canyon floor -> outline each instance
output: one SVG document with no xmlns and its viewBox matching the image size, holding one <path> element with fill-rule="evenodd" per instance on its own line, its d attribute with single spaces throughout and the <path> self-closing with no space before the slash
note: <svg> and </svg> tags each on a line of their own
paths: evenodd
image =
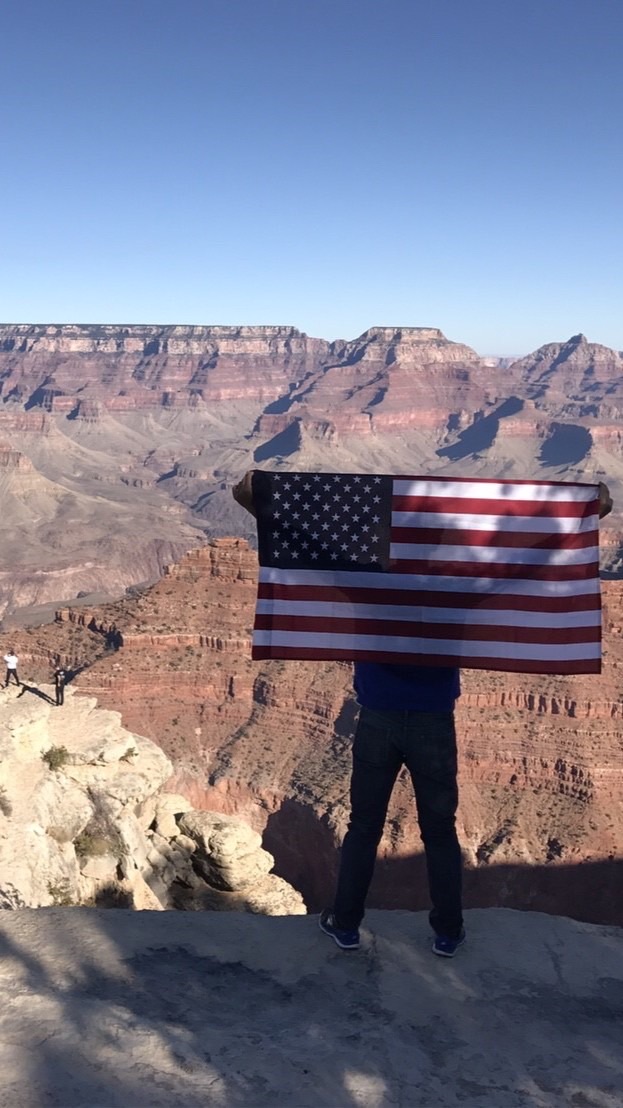
<svg viewBox="0 0 623 1108">
<path fill-rule="evenodd" d="M 170 568 L 158 583 L 135 596 L 109 605 L 58 609 L 55 621 L 37 628 L 15 628 L 10 631 L 26 685 L 48 680 L 56 656 L 74 672 L 71 687 L 122 713 L 123 725 L 161 745 L 175 769 L 168 787 L 187 796 L 194 807 L 238 815 L 263 835 L 264 845 L 276 859 L 275 872 L 301 892 L 310 911 L 318 911 L 330 900 L 341 838 L 347 819 L 350 745 L 356 720 L 349 665 L 333 663 L 251 662 L 249 639 L 255 600 L 257 558 L 244 539 L 220 539 L 194 550 Z M 593 922 L 623 924 L 620 878 L 623 850 L 623 824 L 620 812 L 620 776 L 622 765 L 623 590 L 619 581 L 604 582 L 604 668 L 601 676 L 564 678 L 464 671 L 458 711 L 461 798 L 459 828 L 466 864 L 467 906 L 509 906 L 559 913 Z M 373 907 L 421 909 L 428 905 L 424 869 L 410 785 L 402 775 L 395 789 L 370 898 Z"/>
<path fill-rule="evenodd" d="M 0 1105 L 12 1108 L 128 1108 L 276 1108 L 277 1104 L 307 1108 L 613 1108 L 623 1101 L 623 964 L 620 931 L 537 914 L 497 910 L 468 912 L 468 943 L 451 963 L 432 956 L 425 914 L 370 912 L 360 952 L 345 954 L 319 931 L 315 917 L 271 918 L 243 914 L 104 911 L 92 909 L 41 909 L 0 913 L 0 980 L 5 998 L 0 1019 L 0 1060 L 4 1077 Z"/>
</svg>

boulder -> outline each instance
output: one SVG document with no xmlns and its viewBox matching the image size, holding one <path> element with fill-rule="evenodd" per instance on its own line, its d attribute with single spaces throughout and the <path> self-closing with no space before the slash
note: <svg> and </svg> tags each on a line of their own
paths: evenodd
<svg viewBox="0 0 623 1108">
<path fill-rule="evenodd" d="M 178 822 L 182 832 L 194 840 L 198 848 L 192 861 L 195 868 L 212 888 L 233 891 L 245 889 L 266 877 L 274 865 L 274 858 L 261 847 L 261 836 L 237 818 L 214 813 L 190 811 L 184 814 Z"/>
</svg>

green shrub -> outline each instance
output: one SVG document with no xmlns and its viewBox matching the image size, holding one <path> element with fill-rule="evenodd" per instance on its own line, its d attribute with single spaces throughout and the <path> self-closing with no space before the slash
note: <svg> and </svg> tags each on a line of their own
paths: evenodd
<svg viewBox="0 0 623 1108">
<path fill-rule="evenodd" d="M 48 766 L 50 770 L 58 770 L 68 763 L 69 759 L 69 751 L 63 746 L 53 746 L 42 754 L 42 759 Z"/>
</svg>

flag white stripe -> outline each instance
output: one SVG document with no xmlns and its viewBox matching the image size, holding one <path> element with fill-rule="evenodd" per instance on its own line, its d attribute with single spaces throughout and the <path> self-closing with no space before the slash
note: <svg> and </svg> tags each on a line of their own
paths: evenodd
<svg viewBox="0 0 623 1108">
<path fill-rule="evenodd" d="M 601 621 L 600 610 L 559 613 L 527 612 L 512 610 L 496 610 L 441 608 L 422 606 L 389 605 L 363 603 L 257 599 L 257 615 L 317 617 L 332 618 L 420 621 L 426 623 L 450 623 L 475 625 L 555 628 L 588 627 L 600 626 Z"/>
<path fill-rule="evenodd" d="M 598 524 L 597 515 L 592 514 L 584 518 L 506 516 L 500 515 L 457 514 L 413 511 L 394 511 L 391 516 L 392 526 L 459 530 L 496 531 L 543 533 L 555 535 L 573 534 L 595 530 Z"/>
<path fill-rule="evenodd" d="M 455 482 L 441 479 L 395 479 L 393 483 L 394 495 L 425 497 L 477 499 L 481 500 L 504 499 L 511 501 L 524 501 L 554 503 L 586 503 L 595 499 L 598 495 L 597 485 L 582 485 L 520 484 L 512 482 L 500 483 L 491 481 L 473 482 Z"/>
<path fill-rule="evenodd" d="M 442 592 L 481 592 L 486 595 L 497 595 L 504 594 L 520 596 L 569 597 L 581 595 L 599 595 L 600 583 L 597 577 L 580 581 L 534 581 L 530 580 L 477 577 L 456 577 L 434 574 L 410 574 L 351 571 L 302 570 L 263 566 L 259 570 L 259 581 L 273 584 L 347 588 L 365 588 L 382 590 L 397 589 L 404 591 L 427 590 Z"/>
<path fill-rule="evenodd" d="M 479 642 L 475 640 L 457 641 L 428 638 L 379 635 L 356 635 L 328 632 L 321 635 L 317 632 L 269 631 L 256 630 L 253 634 L 253 645 L 264 647 L 283 647 L 312 648 L 316 650 L 363 651 L 375 651 L 392 653 L 449 655 L 467 659 L 471 657 L 495 657 L 521 660 L 525 659 L 553 663 L 580 660 L 599 659 L 601 654 L 601 643 L 557 644 L 553 645 L 536 643 L 497 642 Z"/>
<path fill-rule="evenodd" d="M 598 559 L 598 550 L 596 546 L 574 550 L 536 549 L 528 547 L 515 548 L 466 545 L 455 546 L 443 544 L 390 543 L 390 558 L 398 560 L 410 559 L 449 562 L 490 563 L 498 565 L 509 563 L 531 565 L 565 566 L 591 563 Z"/>
</svg>

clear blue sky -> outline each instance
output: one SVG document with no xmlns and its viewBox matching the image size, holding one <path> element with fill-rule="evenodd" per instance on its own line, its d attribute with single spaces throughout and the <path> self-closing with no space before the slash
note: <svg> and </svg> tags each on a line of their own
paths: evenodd
<svg viewBox="0 0 623 1108">
<path fill-rule="evenodd" d="M 436 326 L 484 354 L 520 354 L 583 330 L 592 341 L 623 349 L 623 61 L 623 8 L 620 0 L 20 0 L 9 0 L 1 10 L 0 123 L 3 168 L 0 177 L 0 319 L 5 322 L 287 323 L 324 338 L 353 338 L 370 325 Z"/>
</svg>

